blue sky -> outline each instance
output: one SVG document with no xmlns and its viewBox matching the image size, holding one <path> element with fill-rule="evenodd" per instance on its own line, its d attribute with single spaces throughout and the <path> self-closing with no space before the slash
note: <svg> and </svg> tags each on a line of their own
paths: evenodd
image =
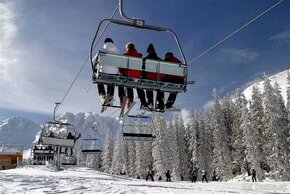
<svg viewBox="0 0 290 194">
<path fill-rule="evenodd" d="M 13 116 L 22 116 L 38 120 L 45 120 L 51 118 L 54 106 L 54 102 L 61 101 L 67 90 L 86 59 L 93 36 L 97 26 L 102 19 L 109 18 L 118 4 L 117 0 L 1 0 L 0 7 L 0 120 Z M 275 8 L 223 43 L 189 65 L 189 80 L 197 80 L 196 85 L 188 85 L 188 92 L 177 97 L 176 106 L 180 108 L 194 108 L 202 111 L 210 102 L 213 88 L 217 88 L 221 97 L 231 93 L 237 88 L 244 88 L 255 80 L 260 79 L 264 73 L 271 75 L 290 68 L 290 0 L 285 0 Z M 188 62 L 216 43 L 273 5 L 278 0 L 146 0 L 142 1 L 124 0 L 124 10 L 127 16 L 143 19 L 149 25 L 154 25 L 168 28 L 176 32 Z M 154 43 L 158 54 L 162 59 L 166 51 L 173 51 L 179 57 L 175 41 L 167 34 L 122 27 L 110 24 L 97 47 L 101 47 L 103 40 L 107 37 L 111 37 L 123 53 L 126 42 L 133 41 L 139 51 L 144 54 L 149 43 Z M 59 109 L 58 114 L 69 112 L 100 112 L 100 103 L 96 87 L 90 83 L 91 77 L 90 64 L 86 65 Z M 114 110 L 108 110 L 107 115 L 117 116 Z M 120 19 L 118 12 L 114 18 Z"/>
</svg>

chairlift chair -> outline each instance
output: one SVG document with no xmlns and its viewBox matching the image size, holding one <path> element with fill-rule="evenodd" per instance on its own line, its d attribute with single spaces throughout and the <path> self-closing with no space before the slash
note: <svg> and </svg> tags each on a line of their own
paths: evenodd
<svg viewBox="0 0 290 194">
<path fill-rule="evenodd" d="M 132 18 L 127 17 L 124 13 L 122 9 L 122 0 L 119 0 L 119 10 L 120 14 L 123 18 L 123 20 L 109 19 L 105 19 L 100 22 L 97 29 L 90 48 L 90 60 L 92 68 L 93 75 L 92 77 L 95 84 L 99 83 L 113 85 L 157 91 L 158 90 L 166 92 L 175 92 L 177 93 L 186 92 L 187 82 L 187 63 L 183 51 L 181 47 L 177 36 L 172 30 L 165 28 L 156 26 L 146 25 L 144 20 Z M 182 64 L 177 64 L 169 62 L 152 60 L 146 60 L 146 63 L 140 58 L 133 57 L 107 53 L 101 52 L 99 51 L 95 52 L 94 49 L 99 32 L 103 23 L 105 22 L 118 25 L 142 29 L 143 30 L 149 30 L 159 32 L 166 32 L 172 35 L 174 39 L 181 54 L 183 60 Z M 130 69 L 137 70 L 141 72 L 146 72 L 155 73 L 157 76 L 157 80 L 151 80 L 144 78 L 134 78 L 122 75 L 115 75 L 104 73 L 99 71 L 99 66 L 112 66 L 129 70 Z M 159 79 L 161 74 L 168 75 L 172 75 L 177 76 L 183 78 L 183 83 L 173 83 Z M 93 59 L 93 54 L 96 56 Z"/>
<path fill-rule="evenodd" d="M 69 123 L 64 123 L 60 121 L 50 121 L 52 122 L 47 122 L 43 125 L 41 134 L 40 139 L 41 144 L 50 146 L 69 147 L 71 148 L 74 147 L 76 138 L 77 138 L 78 135 L 75 130 L 73 125 Z M 67 137 L 70 132 L 75 138 L 75 139 L 68 139 Z"/>
<path fill-rule="evenodd" d="M 84 153 L 89 153 L 93 154 L 94 153 L 98 153 L 102 152 L 101 148 L 101 144 L 99 139 L 92 138 L 90 139 L 83 139 L 81 145 L 81 152 Z"/>
<path fill-rule="evenodd" d="M 128 118 L 130 118 L 130 120 L 134 122 L 134 119 L 139 118 L 137 119 L 142 119 L 146 120 L 147 118 L 147 122 L 139 124 L 132 124 L 124 121 L 122 124 L 123 140 L 142 141 L 151 141 L 155 139 L 156 137 L 154 134 L 145 132 L 131 132 L 136 130 L 139 129 L 139 131 L 144 131 L 149 125 L 144 124 L 147 123 L 148 123 L 148 118 L 152 124 L 152 119 L 150 116 L 144 115 L 128 115 Z"/>
<path fill-rule="evenodd" d="M 33 148 L 31 150 L 30 159 L 32 164 L 45 164 L 45 161 L 52 161 L 54 159 L 54 155 L 55 153 L 52 147 L 53 146 L 41 145 L 33 145 Z"/>
</svg>

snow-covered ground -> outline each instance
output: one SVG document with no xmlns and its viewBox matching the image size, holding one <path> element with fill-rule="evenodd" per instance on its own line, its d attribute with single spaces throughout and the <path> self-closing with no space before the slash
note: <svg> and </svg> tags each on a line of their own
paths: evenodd
<svg viewBox="0 0 290 194">
<path fill-rule="evenodd" d="M 290 182 L 259 182 L 255 183 L 249 182 L 239 182 L 237 179 L 229 182 L 192 183 L 186 181 L 182 182 L 163 182 L 157 181 L 153 182 L 149 181 L 135 179 L 124 176 L 110 175 L 87 168 L 83 167 L 76 167 L 68 168 L 62 171 L 56 172 L 51 168 L 44 166 L 28 166 L 22 168 L 0 171 L 0 194 L 13 193 L 66 193 L 93 193 L 110 194 L 114 193 L 119 194 L 136 194 L 140 193 L 157 194 L 174 194 L 213 193 L 285 193 L 290 193 Z"/>
</svg>

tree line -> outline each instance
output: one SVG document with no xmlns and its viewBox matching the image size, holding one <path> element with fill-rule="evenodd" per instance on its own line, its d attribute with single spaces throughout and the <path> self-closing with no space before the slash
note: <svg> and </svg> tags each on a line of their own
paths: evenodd
<svg viewBox="0 0 290 194">
<path fill-rule="evenodd" d="M 101 170 L 107 173 L 118 174 L 125 172 L 128 176 L 145 178 L 147 174 L 149 166 L 152 166 L 156 176 L 164 176 L 167 169 L 173 173 L 171 175 L 174 181 L 186 180 L 190 180 L 194 172 L 200 172 L 205 169 L 209 175 L 215 172 L 219 180 L 225 181 L 242 174 L 250 174 L 252 168 L 256 170 L 258 181 L 262 181 L 267 177 L 279 181 L 290 181 L 290 83 L 290 77 L 288 72 L 287 104 L 283 99 L 278 83 L 271 85 L 269 77 L 264 77 L 262 93 L 257 86 L 253 86 L 252 93 L 252 98 L 249 102 L 238 88 L 235 92 L 234 97 L 228 95 L 222 99 L 219 98 L 218 91 L 214 89 L 212 95 L 212 107 L 203 113 L 193 110 L 191 110 L 186 121 L 184 121 L 181 115 L 175 115 L 171 121 L 166 121 L 162 114 L 155 115 L 152 124 L 147 123 L 148 127 L 137 127 L 131 130 L 144 133 L 146 132 L 155 134 L 158 137 L 153 141 L 127 141 L 123 140 L 121 132 L 114 137 L 109 129 L 107 133 L 100 162 Z M 96 159 L 92 157 L 90 161 Z M 198 181 L 202 177 L 198 176 Z"/>
</svg>

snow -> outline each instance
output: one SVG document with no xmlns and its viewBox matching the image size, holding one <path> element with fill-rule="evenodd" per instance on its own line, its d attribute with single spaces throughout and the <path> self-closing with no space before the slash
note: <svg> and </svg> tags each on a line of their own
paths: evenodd
<svg viewBox="0 0 290 194">
<path fill-rule="evenodd" d="M 110 175 L 91 169 L 83 167 L 71 167 L 58 172 L 54 171 L 52 167 L 44 166 L 27 166 L 20 168 L 0 171 L 0 193 L 6 194 L 13 193 L 27 193 L 31 194 L 36 193 L 89 193 L 96 193 L 109 194 L 113 193 L 120 194 L 136 194 L 141 193 L 160 194 L 164 193 L 169 194 L 213 193 L 279 193 L 290 193 L 290 182 L 260 182 L 252 183 L 247 179 L 242 181 L 237 179 L 227 182 L 192 183 L 187 181 L 181 182 L 163 182 L 157 181 L 153 182 L 140 179 L 134 179 L 126 176 Z"/>
</svg>

